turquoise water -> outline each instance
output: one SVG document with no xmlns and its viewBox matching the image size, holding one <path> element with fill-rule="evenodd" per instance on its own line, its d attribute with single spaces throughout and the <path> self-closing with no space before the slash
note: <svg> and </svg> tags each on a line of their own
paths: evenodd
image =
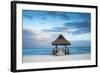
<svg viewBox="0 0 100 73">
<path fill-rule="evenodd" d="M 22 54 L 25 55 L 52 55 L 52 52 L 53 48 L 38 48 L 36 49 L 32 48 L 34 49 L 31 48 L 29 49 L 23 49 Z M 78 48 L 80 47 L 71 47 L 70 49 L 69 47 L 69 52 L 71 55 L 76 54 L 87 54 L 91 52 L 89 51 L 91 51 L 89 47 L 86 47 L 82 48 L 84 47 Z"/>
</svg>

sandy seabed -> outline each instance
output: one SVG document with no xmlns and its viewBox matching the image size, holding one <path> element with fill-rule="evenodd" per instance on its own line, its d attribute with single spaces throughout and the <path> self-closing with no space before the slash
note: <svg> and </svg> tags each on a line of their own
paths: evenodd
<svg viewBox="0 0 100 73">
<path fill-rule="evenodd" d="M 46 55 L 33 55 L 29 56 L 31 55 L 27 56 L 23 56 L 23 61 L 22 59 L 23 63 L 27 63 L 38 62 L 47 62 L 60 61 L 67 61 L 80 60 L 86 60 L 91 59 L 91 55 L 89 54 L 79 54 L 77 55 L 68 55 L 60 56 Z"/>
</svg>

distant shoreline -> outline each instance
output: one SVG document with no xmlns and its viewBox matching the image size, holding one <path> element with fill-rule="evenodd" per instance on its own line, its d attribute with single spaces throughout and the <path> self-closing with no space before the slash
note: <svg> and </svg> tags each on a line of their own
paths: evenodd
<svg viewBox="0 0 100 73">
<path fill-rule="evenodd" d="M 29 55 L 23 56 L 23 63 L 28 63 L 41 62 L 47 62 L 60 61 L 67 61 L 80 60 L 86 60 L 91 59 L 91 54 L 79 54 L 75 55 L 70 55 L 60 56 L 46 55 Z"/>
</svg>

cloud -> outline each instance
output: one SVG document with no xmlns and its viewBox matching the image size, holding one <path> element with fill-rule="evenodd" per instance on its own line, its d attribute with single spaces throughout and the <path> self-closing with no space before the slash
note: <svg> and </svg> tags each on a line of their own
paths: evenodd
<svg viewBox="0 0 100 73">
<path fill-rule="evenodd" d="M 36 34 L 31 31 L 32 30 L 25 29 L 23 31 L 23 37 L 29 37 L 33 35 L 34 35 Z"/>
<path fill-rule="evenodd" d="M 37 47 L 35 45 L 37 44 L 37 40 L 35 39 L 35 35 L 31 30 L 23 29 L 23 37 L 22 35 L 23 39 L 22 37 L 23 47 L 24 49 L 31 48 L 35 47 L 33 48 Z"/>
<path fill-rule="evenodd" d="M 44 29 L 41 31 L 50 32 L 62 32 L 74 34 L 82 34 L 87 33 L 91 31 L 91 25 L 90 21 L 78 21 L 80 22 L 76 21 L 78 22 L 72 22 L 64 23 L 63 26 L 59 27 L 61 26 L 57 27 L 54 27 L 50 29 Z"/>
<path fill-rule="evenodd" d="M 43 32 L 63 32 L 66 31 L 66 29 L 63 29 L 61 28 L 61 29 L 55 29 L 58 28 L 58 27 L 55 28 L 55 27 L 51 29 L 44 29 L 42 30 Z M 59 28 L 60 28 L 60 27 Z"/>
<path fill-rule="evenodd" d="M 78 21 L 80 22 L 76 21 L 78 22 L 73 22 L 65 23 L 64 25 L 66 28 L 67 26 L 72 28 L 70 29 L 74 29 L 75 28 L 79 30 L 72 32 L 74 34 L 80 34 L 87 33 L 91 31 L 91 25 L 90 21 Z"/>
<path fill-rule="evenodd" d="M 31 30 L 25 29 L 23 29 L 23 37 L 22 35 L 23 39 L 22 37 L 23 47 L 24 49 L 28 49 L 41 48 L 46 48 L 51 46 L 51 42 L 48 40 L 48 36 L 45 35 L 47 34 L 42 34 L 42 33 Z"/>
<path fill-rule="evenodd" d="M 86 27 L 90 28 L 90 21 L 78 21 L 74 22 L 69 22 L 64 24 L 65 26 L 69 26 L 79 28 L 86 28 Z"/>
<path fill-rule="evenodd" d="M 70 47 L 90 47 L 91 45 L 91 41 L 89 41 L 83 40 L 85 41 L 81 40 L 83 41 L 78 40 L 76 41 L 71 41 L 71 43 Z"/>
<path fill-rule="evenodd" d="M 69 20 L 70 19 L 68 15 L 64 12 L 60 12 L 52 11 L 46 11 L 32 10 L 23 10 L 23 17 L 30 19 L 35 19 L 33 18 L 38 19 L 45 20 L 45 21 L 50 19 L 51 21 L 51 19 L 53 20 L 57 19 L 55 20 Z"/>
<path fill-rule="evenodd" d="M 91 40 L 91 36 L 90 33 L 84 33 L 82 34 L 77 34 L 79 35 L 72 34 L 66 35 L 66 39 L 67 38 L 72 41 L 76 41 L 83 40 L 88 41 L 86 40 Z"/>
<path fill-rule="evenodd" d="M 32 19 L 32 16 L 30 15 L 25 14 L 23 15 L 25 18 Z"/>
<path fill-rule="evenodd" d="M 69 20 L 71 18 L 66 14 L 68 13 L 62 12 L 50 11 L 48 11 L 47 14 L 52 17 L 54 18 L 58 18 L 62 20 Z"/>
<path fill-rule="evenodd" d="M 62 32 L 67 33 L 74 31 L 76 31 L 76 29 L 71 29 L 68 27 L 54 27 L 50 29 L 44 29 L 41 31 L 46 32 L 57 32 L 55 33 L 59 32 L 58 33 Z"/>
</svg>

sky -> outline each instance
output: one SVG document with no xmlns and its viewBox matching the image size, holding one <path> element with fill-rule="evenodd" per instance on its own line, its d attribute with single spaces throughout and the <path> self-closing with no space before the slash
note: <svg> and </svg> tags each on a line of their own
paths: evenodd
<svg viewBox="0 0 100 73">
<path fill-rule="evenodd" d="M 51 42 L 52 43 L 61 33 L 68 41 L 72 42 L 71 43 L 70 47 L 90 47 L 91 35 L 91 14 L 89 13 L 70 12 L 64 12 L 48 11 L 31 10 L 24 10 L 22 11 L 23 33 L 23 48 L 52 48 Z"/>
</svg>

